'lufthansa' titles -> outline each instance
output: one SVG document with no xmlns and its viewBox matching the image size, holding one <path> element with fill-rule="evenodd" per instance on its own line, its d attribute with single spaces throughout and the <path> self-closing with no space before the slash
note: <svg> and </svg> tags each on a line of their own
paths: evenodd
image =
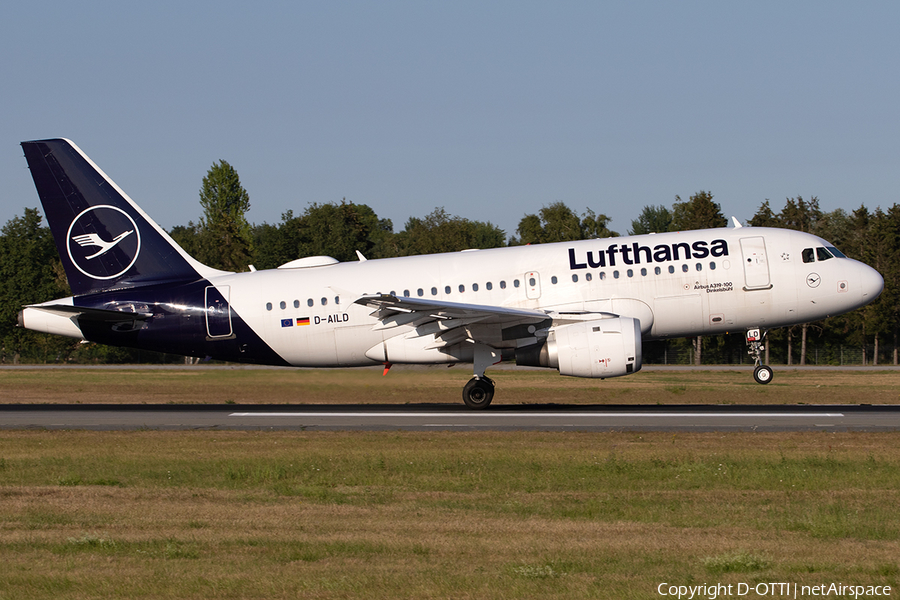
<svg viewBox="0 0 900 600">
<path fill-rule="evenodd" d="M 716 239 L 709 242 L 701 240 L 692 243 L 682 242 L 671 244 L 659 244 L 652 247 L 642 245 L 636 242 L 630 244 L 610 244 L 605 250 L 593 251 L 588 251 L 582 256 L 578 255 L 575 248 L 570 248 L 568 252 L 570 268 L 574 270 L 592 268 L 613 267 L 617 266 L 617 259 L 621 259 L 621 264 L 628 265 L 658 263 L 682 260 L 729 256 L 727 241 L 720 239 Z"/>
</svg>

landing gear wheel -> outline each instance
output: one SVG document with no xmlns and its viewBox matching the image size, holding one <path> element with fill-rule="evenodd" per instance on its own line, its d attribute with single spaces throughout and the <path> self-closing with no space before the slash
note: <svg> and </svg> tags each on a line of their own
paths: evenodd
<svg viewBox="0 0 900 600">
<path fill-rule="evenodd" d="M 773 370 L 767 365 L 760 365 L 755 368 L 753 376 L 756 382 L 760 384 L 767 384 L 772 380 L 773 376 Z"/>
<path fill-rule="evenodd" d="M 494 385 L 492 381 L 485 377 L 479 378 L 474 378 L 469 381 L 464 388 L 463 393 L 463 399 L 467 407 L 474 409 L 484 409 L 490 405 L 494 394 Z"/>
</svg>

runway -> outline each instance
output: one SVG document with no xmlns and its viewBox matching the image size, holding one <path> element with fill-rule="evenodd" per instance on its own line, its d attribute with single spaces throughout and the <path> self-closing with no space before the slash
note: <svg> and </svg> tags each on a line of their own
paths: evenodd
<svg viewBox="0 0 900 600">
<path fill-rule="evenodd" d="M 485 411 L 473 411 L 453 405 L 422 404 L 418 405 L 35 405 L 0 405 L 0 429 L 95 430 L 354 430 L 368 431 L 383 430 L 433 431 L 437 430 L 622 431 L 900 431 L 900 406 L 821 405 L 817 406 L 752 406 L 688 405 L 666 406 L 604 405 L 578 406 L 497 406 Z"/>
</svg>

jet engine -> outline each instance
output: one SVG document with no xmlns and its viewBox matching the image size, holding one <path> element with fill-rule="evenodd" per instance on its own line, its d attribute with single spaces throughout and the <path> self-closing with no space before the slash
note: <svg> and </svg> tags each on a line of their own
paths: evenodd
<svg viewBox="0 0 900 600">
<path fill-rule="evenodd" d="M 517 349 L 516 354 L 517 365 L 557 368 L 561 375 L 592 378 L 616 377 L 635 373 L 641 369 L 641 337 L 640 320 L 628 317 L 616 317 L 573 323 L 550 328 L 545 342 Z"/>
</svg>

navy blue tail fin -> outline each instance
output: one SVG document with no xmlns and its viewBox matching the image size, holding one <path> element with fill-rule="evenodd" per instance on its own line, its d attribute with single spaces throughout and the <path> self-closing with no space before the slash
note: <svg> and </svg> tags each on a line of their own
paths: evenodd
<svg viewBox="0 0 900 600">
<path fill-rule="evenodd" d="M 134 287 L 165 282 L 192 281 L 220 273 L 201 264 L 189 256 L 71 141 L 63 139 L 22 142 L 22 146 L 73 294 L 80 295 L 112 288 Z"/>
</svg>

